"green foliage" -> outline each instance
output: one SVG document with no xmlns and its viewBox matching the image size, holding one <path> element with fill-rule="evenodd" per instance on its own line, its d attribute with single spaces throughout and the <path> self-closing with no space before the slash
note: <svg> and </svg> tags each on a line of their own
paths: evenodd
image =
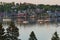
<svg viewBox="0 0 60 40">
<path fill-rule="evenodd" d="M 0 5 L 0 12 L 4 12 L 4 6 L 2 5 Z"/>
<path fill-rule="evenodd" d="M 13 22 L 12 21 L 10 25 L 7 29 L 7 34 L 5 36 L 6 39 L 4 40 L 8 39 L 6 40 L 10 39 L 9 40 L 11 39 L 12 40 L 18 40 L 19 33 L 19 29 L 17 28 Z"/>
<path fill-rule="evenodd" d="M 3 36 L 5 32 L 4 33 L 4 29 L 1 22 L 0 24 L 0 40 L 4 40 L 4 36 Z"/>
<path fill-rule="evenodd" d="M 52 40 L 60 40 L 58 35 L 56 31 L 51 39 Z"/>
<path fill-rule="evenodd" d="M 20 10 L 25 10 L 29 7 L 27 5 L 23 4 L 20 5 Z"/>
<path fill-rule="evenodd" d="M 19 3 L 21 4 L 17 3 L 15 4 L 14 2 L 10 3 L 8 3 L 0 2 L 1 3 L 0 8 L 1 13 L 2 12 L 5 11 L 10 12 L 11 10 L 15 10 L 16 9 L 18 12 L 18 10 L 22 10 L 33 9 L 37 8 L 42 9 L 54 11 L 56 10 L 60 10 L 60 6 L 58 5 L 49 5 L 39 4 L 37 5 L 29 3 Z M 10 8 L 12 7 L 13 7 L 13 6 L 17 8 Z"/>
<path fill-rule="evenodd" d="M 60 6 L 58 5 L 47 5 L 39 4 L 37 7 L 41 9 L 49 10 L 53 11 L 58 10 L 60 9 Z"/>
<path fill-rule="evenodd" d="M 33 31 L 32 31 L 30 35 L 30 36 L 29 40 L 37 40 L 37 39 Z"/>
</svg>

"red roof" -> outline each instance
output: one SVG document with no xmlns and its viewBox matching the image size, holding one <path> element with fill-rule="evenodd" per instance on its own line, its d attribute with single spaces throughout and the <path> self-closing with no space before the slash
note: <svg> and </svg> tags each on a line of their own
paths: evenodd
<svg viewBox="0 0 60 40">
<path fill-rule="evenodd" d="M 19 14 L 16 16 L 26 16 L 28 14 Z"/>
</svg>

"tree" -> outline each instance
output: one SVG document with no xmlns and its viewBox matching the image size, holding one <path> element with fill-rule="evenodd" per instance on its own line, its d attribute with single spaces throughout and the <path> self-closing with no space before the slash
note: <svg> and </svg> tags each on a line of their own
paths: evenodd
<svg viewBox="0 0 60 40">
<path fill-rule="evenodd" d="M 0 24 L 0 40 L 4 40 L 4 36 L 3 36 L 5 32 L 4 33 L 4 29 L 1 22 Z"/>
<path fill-rule="evenodd" d="M 6 40 L 18 40 L 19 33 L 19 29 L 17 28 L 13 22 L 12 21 L 10 25 L 7 29 L 7 34 L 4 36 L 6 36 Z"/>
<path fill-rule="evenodd" d="M 37 40 L 37 39 L 33 31 L 32 31 L 30 35 L 30 36 L 29 40 Z"/>
<path fill-rule="evenodd" d="M 59 40 L 59 37 L 56 31 L 51 39 L 52 40 Z"/>
</svg>

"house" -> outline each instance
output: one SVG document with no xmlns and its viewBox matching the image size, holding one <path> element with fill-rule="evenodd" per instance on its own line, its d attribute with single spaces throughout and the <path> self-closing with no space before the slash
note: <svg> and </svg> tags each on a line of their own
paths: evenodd
<svg viewBox="0 0 60 40">
<path fill-rule="evenodd" d="M 27 21 L 27 17 L 26 19 L 27 14 L 25 13 L 18 13 L 17 16 L 17 23 L 21 23 L 19 24 L 24 23 L 26 23 L 23 21 Z"/>
<path fill-rule="evenodd" d="M 40 19 L 38 19 L 37 22 L 39 24 L 43 24 L 44 22 L 44 20 Z"/>
<path fill-rule="evenodd" d="M 48 23 L 50 21 L 48 13 L 43 13 L 39 15 L 37 21 L 37 23 Z"/>
<path fill-rule="evenodd" d="M 2 22 L 3 20 L 3 24 L 8 24 L 12 21 L 11 18 L 10 19 L 6 13 L 5 11 L 4 13 L 3 18 Z"/>
<path fill-rule="evenodd" d="M 56 20 L 56 16 L 57 16 L 55 12 L 56 11 L 47 11 L 48 14 L 50 19 L 50 22 L 54 23 Z"/>
<path fill-rule="evenodd" d="M 56 21 L 60 23 L 60 11 L 55 11 L 56 15 Z"/>
<path fill-rule="evenodd" d="M 29 20 L 28 18 L 29 23 L 34 24 L 37 22 L 37 16 L 35 12 L 33 11 L 32 11 L 29 16 Z"/>
</svg>

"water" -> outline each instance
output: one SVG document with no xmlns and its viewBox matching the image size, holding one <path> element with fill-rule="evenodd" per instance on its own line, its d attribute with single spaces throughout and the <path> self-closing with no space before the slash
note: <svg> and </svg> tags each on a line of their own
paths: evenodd
<svg viewBox="0 0 60 40">
<path fill-rule="evenodd" d="M 46 25 L 48 24 L 41 25 L 35 24 L 37 25 L 29 25 L 25 26 L 23 25 L 19 26 L 21 25 L 15 25 L 19 28 L 19 32 L 20 36 L 18 38 L 22 40 L 29 40 L 27 39 L 31 36 L 29 36 L 32 31 L 34 31 L 35 34 L 38 40 L 51 40 L 51 38 L 55 31 L 57 31 L 60 36 L 60 27 L 56 27 L 56 24 L 50 24 Z M 9 26 L 7 25 L 8 26 L 4 25 L 5 29 Z"/>
</svg>

